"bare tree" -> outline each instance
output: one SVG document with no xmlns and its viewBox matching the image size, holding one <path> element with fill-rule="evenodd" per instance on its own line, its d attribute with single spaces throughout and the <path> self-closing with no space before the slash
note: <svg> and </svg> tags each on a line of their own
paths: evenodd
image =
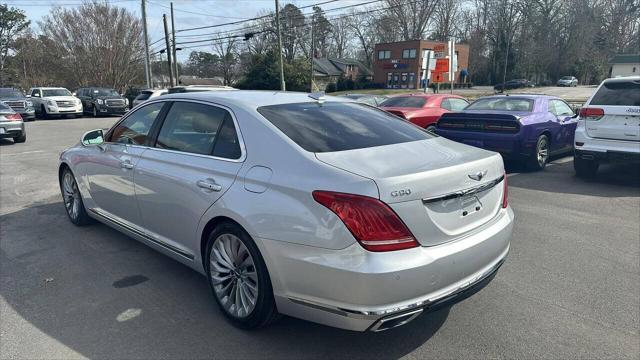
<svg viewBox="0 0 640 360">
<path fill-rule="evenodd" d="M 127 85 L 136 82 L 141 76 L 140 67 L 143 57 L 143 50 L 142 27 L 139 19 L 125 9 L 111 6 L 107 3 L 89 2 L 75 8 L 64 8 L 56 7 L 39 24 L 45 36 L 51 39 L 63 55 L 63 63 L 78 86 L 86 86 L 90 85 L 111 87 L 122 91 Z"/>
<path fill-rule="evenodd" d="M 220 72 L 223 78 L 224 85 L 231 86 L 237 77 L 238 73 L 237 65 L 238 63 L 237 43 L 239 41 L 235 38 L 231 38 L 216 42 L 213 45 L 214 53 L 218 55 L 220 59 L 219 62 Z"/>
<path fill-rule="evenodd" d="M 440 0 L 437 5 L 434 14 L 434 30 L 432 36 L 433 40 L 446 41 L 453 36 L 460 37 L 458 29 L 456 27 L 460 14 L 460 10 L 461 0 Z"/>
<path fill-rule="evenodd" d="M 400 27 L 403 40 L 409 40 L 422 39 L 428 24 L 436 8 L 441 0 L 420 0 L 416 1 L 394 0 L 386 0 L 388 7 L 388 12 L 395 21 L 396 25 Z"/>
<path fill-rule="evenodd" d="M 350 19 L 342 17 L 338 19 L 333 22 L 333 29 L 331 33 L 331 44 L 330 48 L 333 55 L 339 58 L 344 58 L 347 52 L 347 47 L 350 42 L 352 38 L 350 23 Z M 322 54 L 325 56 L 327 54 Z"/>
</svg>

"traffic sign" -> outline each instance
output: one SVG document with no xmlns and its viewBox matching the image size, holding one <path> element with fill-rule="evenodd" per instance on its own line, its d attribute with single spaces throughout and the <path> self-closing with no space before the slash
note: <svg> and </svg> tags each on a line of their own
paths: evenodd
<svg viewBox="0 0 640 360">
<path fill-rule="evenodd" d="M 445 82 L 445 72 L 432 72 L 431 77 L 431 82 L 434 83 L 441 83 Z"/>
<path fill-rule="evenodd" d="M 449 70 L 449 59 L 445 58 L 440 58 L 442 59 L 437 59 L 436 62 L 435 71 L 438 72 L 448 72 Z"/>
</svg>

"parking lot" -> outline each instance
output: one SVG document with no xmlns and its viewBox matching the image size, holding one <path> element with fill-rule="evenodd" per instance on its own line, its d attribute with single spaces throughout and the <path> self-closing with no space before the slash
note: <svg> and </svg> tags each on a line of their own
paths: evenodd
<svg viewBox="0 0 640 360">
<path fill-rule="evenodd" d="M 84 131 L 111 126 L 117 118 L 39 120 L 27 124 L 27 143 L 20 144 L 0 139 L 0 358 L 402 358 L 638 358 L 640 343 L 640 168 L 604 166 L 595 179 L 587 181 L 575 177 L 571 157 L 556 158 L 544 172 L 529 172 L 509 163 L 509 200 L 516 217 L 510 255 L 492 283 L 476 295 L 455 306 L 426 315 L 405 326 L 380 333 L 353 333 L 286 317 L 270 327 L 252 333 L 230 326 L 216 305 L 203 276 L 102 224 L 76 228 L 68 221 L 58 188 L 57 165 L 59 152 L 77 142 Z"/>
</svg>

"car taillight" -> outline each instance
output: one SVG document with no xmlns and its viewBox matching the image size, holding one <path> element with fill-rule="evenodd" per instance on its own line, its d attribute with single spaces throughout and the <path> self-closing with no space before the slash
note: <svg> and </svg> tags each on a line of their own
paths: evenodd
<svg viewBox="0 0 640 360">
<path fill-rule="evenodd" d="M 506 171 L 504 175 L 503 187 L 503 191 L 502 208 L 507 208 L 508 204 L 508 183 Z"/>
<path fill-rule="evenodd" d="M 14 114 L 5 115 L 5 117 L 7 120 L 14 121 L 18 121 L 22 120 L 22 118 L 20 114 L 16 113 Z"/>
<path fill-rule="evenodd" d="M 590 120 L 598 120 L 604 116 L 604 110 L 601 108 L 581 108 L 579 114 L 581 119 Z"/>
<path fill-rule="evenodd" d="M 366 196 L 317 190 L 312 193 L 315 200 L 336 214 L 342 221 L 358 242 L 367 250 L 375 252 L 391 251 L 411 248 L 419 246 L 415 238 L 403 222 L 391 208 L 380 200 Z"/>
</svg>

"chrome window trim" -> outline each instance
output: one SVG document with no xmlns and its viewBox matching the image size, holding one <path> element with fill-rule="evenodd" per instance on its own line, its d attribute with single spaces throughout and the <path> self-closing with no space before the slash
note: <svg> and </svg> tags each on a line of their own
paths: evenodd
<svg viewBox="0 0 640 360">
<path fill-rule="evenodd" d="M 234 124 L 241 151 L 241 156 L 237 159 L 222 158 L 217 156 L 193 153 L 183 151 L 166 149 L 161 149 L 153 146 L 141 145 L 124 144 L 113 142 L 104 142 L 104 144 L 114 144 L 135 147 L 172 153 L 181 154 L 218 160 L 236 163 L 240 163 L 246 161 L 246 149 L 244 140 L 235 114 L 232 109 L 227 106 L 213 102 L 190 99 L 158 99 L 154 100 L 148 100 L 144 102 L 144 106 L 141 106 L 140 109 L 147 106 L 157 103 L 178 102 L 188 102 L 197 103 L 209 106 L 215 106 L 225 110 L 230 114 Z M 108 133 L 122 122 L 134 112 L 130 111 L 108 130 Z"/>
</svg>

